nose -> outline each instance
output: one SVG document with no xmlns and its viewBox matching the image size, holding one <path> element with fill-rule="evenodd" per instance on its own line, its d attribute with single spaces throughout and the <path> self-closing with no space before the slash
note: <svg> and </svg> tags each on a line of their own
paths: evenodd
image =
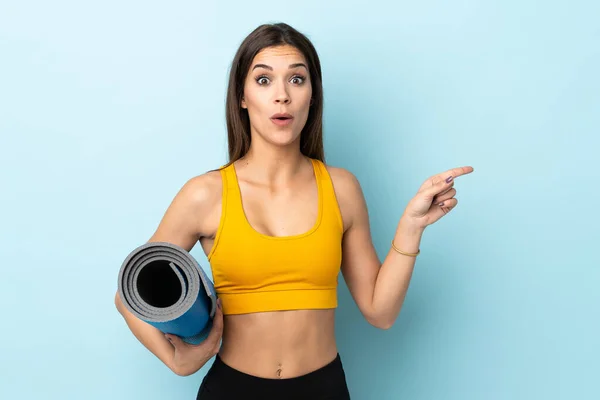
<svg viewBox="0 0 600 400">
<path fill-rule="evenodd" d="M 277 90 L 275 94 L 275 103 L 278 104 L 289 104 L 291 101 L 289 94 L 286 87 L 285 83 L 277 85 Z"/>
</svg>

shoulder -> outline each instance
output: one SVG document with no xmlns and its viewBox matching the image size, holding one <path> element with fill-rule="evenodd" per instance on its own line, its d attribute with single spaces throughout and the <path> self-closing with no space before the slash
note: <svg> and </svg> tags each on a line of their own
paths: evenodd
<svg viewBox="0 0 600 400">
<path fill-rule="evenodd" d="M 191 177 L 184 183 L 180 191 L 180 195 L 184 196 L 188 202 L 192 204 L 203 205 L 216 199 L 220 199 L 222 191 L 222 179 L 219 169 L 206 172 L 202 174 Z"/>
<path fill-rule="evenodd" d="M 215 219 L 218 225 L 222 193 L 222 184 L 219 170 L 208 172 L 188 178 L 182 185 L 174 197 L 151 240 L 156 241 L 161 240 L 177 244 L 189 250 L 199 237 L 211 236 L 214 232 Z"/>
<path fill-rule="evenodd" d="M 212 237 L 214 236 L 220 220 L 223 190 L 223 183 L 220 170 L 216 169 L 204 173 L 190 178 L 182 187 L 180 194 L 186 198 L 189 214 L 195 216 L 196 225 L 199 237 Z"/>
<path fill-rule="evenodd" d="M 337 195 L 345 197 L 353 197 L 362 192 L 360 184 L 357 178 L 353 173 L 348 170 L 344 168 L 327 165 L 326 164 L 326 168 L 330 176 L 335 189 Z"/>
<path fill-rule="evenodd" d="M 359 181 L 355 175 L 350 171 L 344 168 L 327 165 L 325 166 L 330 176 L 343 221 L 345 230 L 347 229 L 366 206 L 362 189 Z"/>
<path fill-rule="evenodd" d="M 206 232 L 205 221 L 212 220 L 211 216 L 220 211 L 221 204 L 222 200 L 223 186 L 222 178 L 219 169 L 206 172 L 202 174 L 191 177 L 184 183 L 177 195 L 187 212 L 195 216 L 202 235 Z"/>
</svg>

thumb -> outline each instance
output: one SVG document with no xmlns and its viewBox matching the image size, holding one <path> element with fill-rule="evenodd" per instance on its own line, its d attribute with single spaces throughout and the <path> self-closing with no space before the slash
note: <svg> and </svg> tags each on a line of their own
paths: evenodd
<svg viewBox="0 0 600 400">
<path fill-rule="evenodd" d="M 431 200 L 437 195 L 441 193 L 450 189 L 454 185 L 454 181 L 452 177 L 448 177 L 447 179 L 441 179 L 437 182 L 425 190 L 423 194 L 426 199 Z"/>
</svg>

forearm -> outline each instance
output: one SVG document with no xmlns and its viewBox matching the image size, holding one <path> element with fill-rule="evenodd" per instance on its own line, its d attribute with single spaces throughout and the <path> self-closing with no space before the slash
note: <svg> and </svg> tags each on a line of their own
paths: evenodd
<svg viewBox="0 0 600 400">
<path fill-rule="evenodd" d="M 174 348 L 161 331 L 149 324 L 137 318 L 125 308 L 117 294 L 115 298 L 115 304 L 119 312 L 123 317 L 127 325 L 136 338 L 152 353 L 164 363 L 168 367 L 172 370 L 174 368 L 173 364 Z"/>
<path fill-rule="evenodd" d="M 416 257 L 409 256 L 401 254 L 394 250 L 390 243 L 390 248 L 378 273 L 374 289 L 372 309 L 373 313 L 372 319 L 374 325 L 386 329 L 391 327 L 399 314 L 408 289 L 416 261 Z M 416 226 L 406 219 L 401 217 L 393 240 L 395 246 L 403 252 L 416 253 L 419 249 L 424 229 Z"/>
</svg>

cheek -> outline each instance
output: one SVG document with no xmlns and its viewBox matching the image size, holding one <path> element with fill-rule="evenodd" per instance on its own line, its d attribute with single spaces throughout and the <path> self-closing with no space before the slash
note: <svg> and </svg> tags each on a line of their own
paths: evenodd
<svg viewBox="0 0 600 400">
<path fill-rule="evenodd" d="M 308 104 L 310 103 L 310 100 L 312 96 L 312 89 L 309 82 L 307 85 L 305 89 L 302 93 L 302 97 L 305 103 Z"/>
<path fill-rule="evenodd" d="M 252 82 L 248 81 L 246 81 L 244 85 L 243 92 L 243 96 L 245 103 L 246 107 L 250 113 L 254 108 L 256 108 L 258 102 L 257 99 L 258 94 L 256 90 L 252 87 Z"/>
<path fill-rule="evenodd" d="M 308 113 L 308 108 L 309 110 L 311 106 L 310 102 L 312 98 L 312 87 L 311 89 L 310 85 L 304 94 L 303 99 Z"/>
<path fill-rule="evenodd" d="M 268 110 L 264 110 L 269 107 L 268 106 L 269 101 L 267 93 L 258 91 L 248 91 L 246 95 L 245 94 L 246 105 L 250 114 L 254 114 L 266 112 Z"/>
<path fill-rule="evenodd" d="M 312 94 L 309 90 L 308 92 L 303 98 L 303 103 L 302 101 L 303 106 L 303 110 L 306 118 L 310 112 L 311 107 L 311 100 Z"/>
</svg>

